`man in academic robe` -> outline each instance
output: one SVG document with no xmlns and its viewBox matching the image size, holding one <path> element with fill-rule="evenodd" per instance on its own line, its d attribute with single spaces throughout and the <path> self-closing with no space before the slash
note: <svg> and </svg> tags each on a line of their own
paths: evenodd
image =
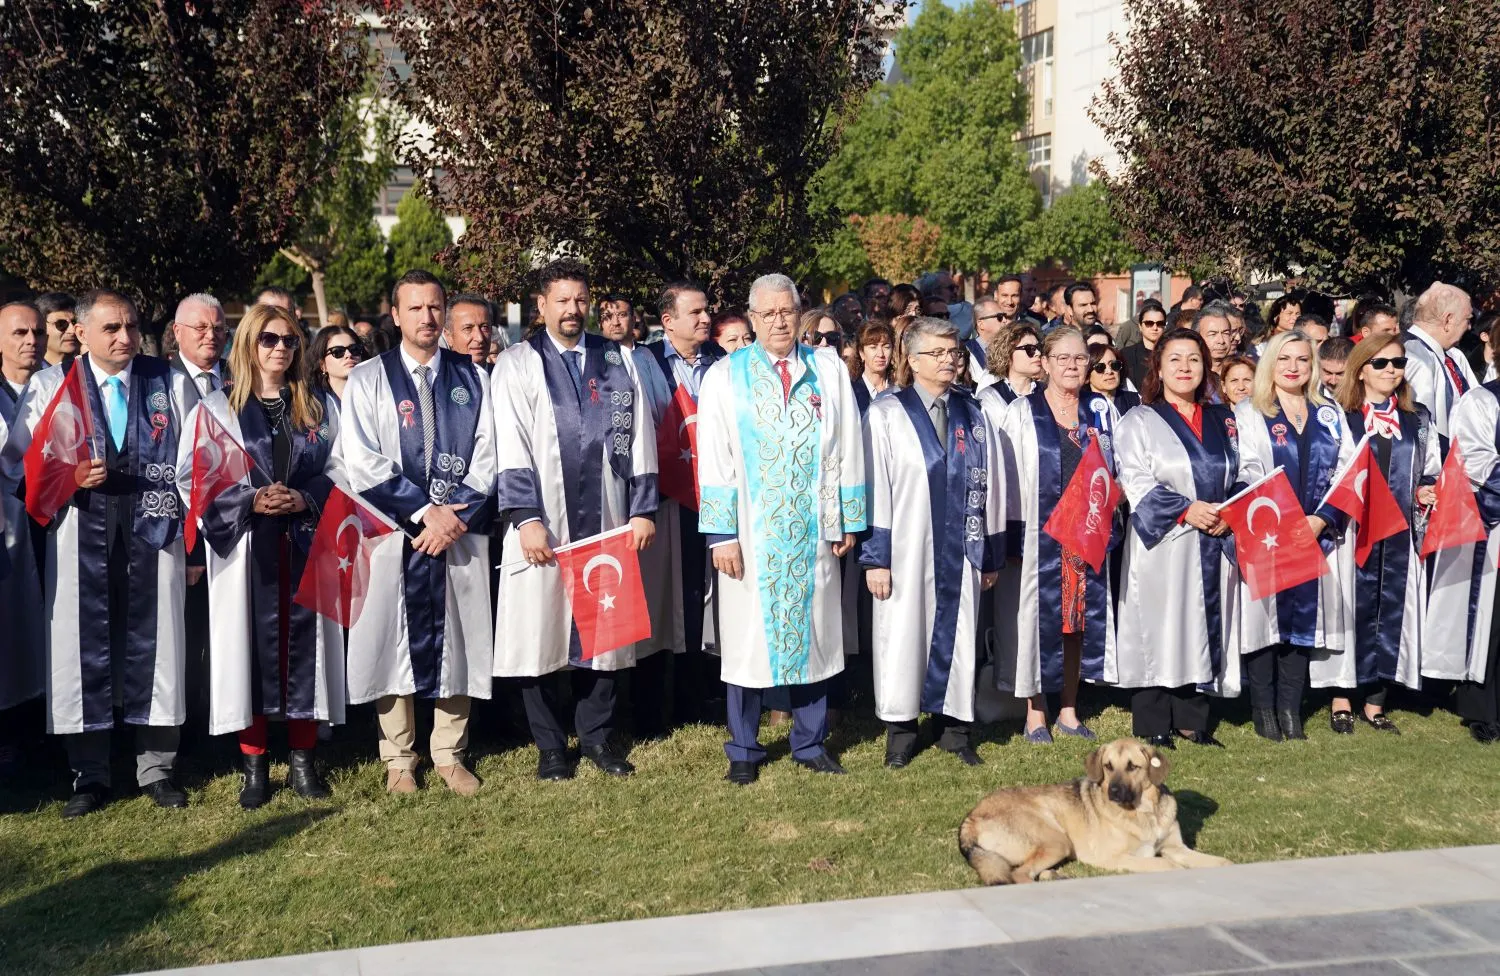
<svg viewBox="0 0 1500 976">
<path fill-rule="evenodd" d="M 228 390 L 231 386 L 228 364 L 222 357 L 228 334 L 223 308 L 218 299 L 206 293 L 194 293 L 180 301 L 170 327 L 177 352 L 167 359 L 173 370 L 181 373 L 189 379 L 184 407 L 185 414 L 203 398 L 219 390 Z M 199 546 L 187 554 L 184 622 L 187 660 L 186 687 L 187 699 L 195 717 L 208 714 L 208 585 L 205 579 L 205 549 Z"/>
<path fill-rule="evenodd" d="M 0 627 L 0 776 L 19 763 L 19 746 L 28 736 L 18 705 L 41 696 L 45 685 L 43 649 L 41 578 L 22 498 L 17 493 L 23 473 L 18 466 L 10 473 L 0 463 L 0 529 L 5 547 L 0 552 L 0 605 L 6 608 L 5 626 Z M 16 420 L 20 398 L 41 361 L 41 352 L 46 348 L 45 324 L 36 306 L 15 301 L 0 307 L 0 446 L 4 445 Z"/>
<path fill-rule="evenodd" d="M 110 741 L 117 710 L 124 724 L 134 726 L 137 781 L 159 807 L 184 807 L 187 795 L 172 781 L 180 727 L 185 718 L 183 606 L 184 556 L 175 464 L 189 382 L 162 360 L 140 355 L 140 318 L 130 298 L 102 289 L 77 300 L 78 326 L 87 353 L 76 360 L 93 427 L 92 462 L 77 473 L 78 490 L 47 527 L 43 597 L 46 633 L 48 732 L 63 735 L 73 776 L 73 794 L 61 812 L 68 819 L 99 810 L 111 792 Z M 36 427 L 62 385 L 67 371 L 58 365 L 35 375 L 20 400 L 17 423 L 5 449 L 8 470 L 19 466 Z"/>
<path fill-rule="evenodd" d="M 656 453 L 651 408 L 618 343 L 583 332 L 589 304 L 588 270 L 579 261 L 560 258 L 539 272 L 538 309 L 544 328 L 498 357 L 495 374 L 495 419 L 498 461 L 497 506 L 512 525 L 505 542 L 497 613 L 494 656 L 496 676 L 520 679 L 526 715 L 539 750 L 538 779 L 563 780 L 575 775 L 567 751 L 567 731 L 559 714 L 552 674 L 568 668 L 575 703 L 574 720 L 581 754 L 609 776 L 628 776 L 635 770 L 612 744 L 618 671 L 634 666 L 637 650 L 633 643 L 585 659 L 553 547 L 629 526 L 632 548 L 638 553 L 652 543 L 658 501 Z"/>
<path fill-rule="evenodd" d="M 1442 454 L 1446 458 L 1449 442 L 1449 416 L 1461 397 L 1479 384 L 1467 360 L 1455 347 L 1467 331 L 1472 313 L 1472 303 L 1467 293 L 1454 286 L 1437 281 L 1416 300 L 1411 328 L 1402 334 L 1407 361 L 1405 376 L 1416 402 L 1427 408 L 1437 430 Z"/>
<path fill-rule="evenodd" d="M 43 362 L 42 368 L 53 365 L 69 365 L 81 352 L 79 335 L 77 329 L 77 301 L 71 294 L 60 292 L 47 292 L 38 296 L 35 303 L 44 318 L 46 334 L 46 344 L 41 354 Z"/>
<path fill-rule="evenodd" d="M 448 300 L 444 325 L 444 338 L 448 348 L 468 358 L 476 368 L 488 374 L 492 368 L 489 359 L 491 340 L 494 331 L 495 319 L 493 305 L 486 299 L 479 295 L 464 293 L 452 297 Z"/>
<path fill-rule="evenodd" d="M 843 671 L 843 628 L 839 562 L 867 524 L 863 441 L 848 369 L 833 349 L 802 346 L 796 340 L 800 300 L 794 283 L 784 275 L 766 275 L 752 284 L 748 305 L 757 341 L 713 365 L 702 382 L 699 406 L 700 530 L 708 535 L 717 579 L 719 645 L 731 739 L 726 745 L 730 782 L 745 786 L 755 781 L 766 753 L 758 738 L 762 694 L 767 687 L 788 686 L 793 709 L 792 756 L 797 763 L 822 774 L 845 772 L 824 747 L 827 731 L 827 679 Z"/>
<path fill-rule="evenodd" d="M 401 277 L 392 289 L 392 314 L 401 335 L 401 345 L 357 366 L 350 374 L 341 408 L 341 448 L 351 487 L 401 529 L 400 546 L 383 542 L 372 551 L 367 600 L 348 637 L 347 678 L 350 704 L 375 700 L 381 735 L 380 756 L 387 765 L 387 790 L 395 794 L 416 792 L 415 695 L 435 701 L 429 754 L 440 778 L 454 793 L 471 796 L 481 784 L 465 766 L 471 698 L 490 698 L 491 636 L 488 541 L 481 518 L 495 479 L 495 448 L 488 376 L 463 354 L 438 348 L 445 310 L 444 288 L 432 274 L 414 269 Z"/>
<path fill-rule="evenodd" d="M 975 336 L 967 341 L 969 366 L 966 383 L 975 389 L 988 374 L 987 361 L 988 344 L 1013 320 L 1005 316 L 998 301 L 991 298 L 982 298 L 974 304 Z"/>
<path fill-rule="evenodd" d="M 955 385 L 959 352 L 956 327 L 940 320 L 921 317 L 910 324 L 901 338 L 914 383 L 872 403 L 865 420 L 871 531 L 860 549 L 866 584 L 874 597 L 873 637 L 876 713 L 887 725 L 886 765 L 895 769 L 909 765 L 917 751 L 919 714 L 931 713 L 939 747 L 971 766 L 982 762 L 972 745 L 977 639 L 984 591 L 992 588 L 1004 559 L 1005 488 L 999 436 L 977 401 Z M 975 303 L 979 315 L 992 299 Z"/>
</svg>

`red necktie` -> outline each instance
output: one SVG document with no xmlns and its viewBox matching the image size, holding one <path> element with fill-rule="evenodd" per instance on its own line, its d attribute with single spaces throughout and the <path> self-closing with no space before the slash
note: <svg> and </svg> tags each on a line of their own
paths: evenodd
<svg viewBox="0 0 1500 976">
<path fill-rule="evenodd" d="M 777 362 L 776 366 L 780 377 L 783 392 L 784 404 L 788 403 L 792 384 L 788 362 L 784 359 Z"/>
<path fill-rule="evenodd" d="M 1461 396 L 1467 392 L 1467 385 L 1456 363 L 1448 356 L 1444 354 L 1443 361 L 1449 376 L 1457 393 Z"/>
</svg>

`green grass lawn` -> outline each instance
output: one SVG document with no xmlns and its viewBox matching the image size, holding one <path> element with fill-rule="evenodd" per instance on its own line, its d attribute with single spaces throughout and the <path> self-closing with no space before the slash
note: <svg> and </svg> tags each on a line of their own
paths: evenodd
<svg viewBox="0 0 1500 976">
<path fill-rule="evenodd" d="M 769 732 L 773 760 L 756 786 L 741 790 L 723 782 L 722 729 L 696 725 L 633 749 L 636 777 L 612 781 L 588 766 L 573 783 L 537 783 L 531 747 L 475 751 L 483 792 L 466 801 L 435 785 L 415 797 L 387 798 L 368 725 L 343 730 L 332 800 L 310 805 L 284 791 L 264 810 L 246 814 L 237 807 L 238 776 L 188 768 L 191 809 L 163 812 L 136 795 L 78 822 L 58 818 L 61 776 L 1 794 L 0 839 L 0 971 L 7 973 L 108 973 L 529 928 L 955 888 L 976 882 L 955 848 L 956 825 L 982 794 L 1000 785 L 1062 781 L 1080 774 L 1087 743 L 1063 739 L 1050 748 L 1026 745 L 1013 724 L 992 728 L 980 751 L 987 765 L 972 770 L 931 749 L 899 773 L 884 769 L 880 727 L 869 717 L 844 722 L 833 741 L 851 775 L 819 777 L 795 767 L 785 755 L 785 728 Z M 1217 731 L 1228 750 L 1179 747 L 1170 773 L 1190 843 L 1239 862 L 1500 841 L 1500 749 L 1477 746 L 1449 713 L 1394 712 L 1405 734 L 1394 738 L 1362 727 L 1350 738 L 1330 733 L 1326 708 L 1309 721 L 1310 742 L 1276 745 L 1256 739 L 1237 709 Z M 1111 706 L 1089 721 L 1103 739 L 1129 734 L 1128 712 Z"/>
</svg>

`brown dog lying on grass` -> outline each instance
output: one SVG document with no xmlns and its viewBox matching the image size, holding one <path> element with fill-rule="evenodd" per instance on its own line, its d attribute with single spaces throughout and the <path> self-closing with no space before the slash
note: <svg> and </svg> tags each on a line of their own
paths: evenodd
<svg viewBox="0 0 1500 976">
<path fill-rule="evenodd" d="M 1153 748 L 1134 739 L 1122 738 L 1095 749 L 1085 761 L 1086 775 L 1072 783 L 999 789 L 986 796 L 966 817 L 959 830 L 959 849 L 985 884 L 1024 883 L 1058 877 L 1054 868 L 1071 858 L 1101 869 L 1140 872 L 1231 865 L 1227 859 L 1195 851 L 1185 845 L 1178 825 L 1176 801 L 1163 784 L 1168 771 L 1168 761 Z"/>
</svg>

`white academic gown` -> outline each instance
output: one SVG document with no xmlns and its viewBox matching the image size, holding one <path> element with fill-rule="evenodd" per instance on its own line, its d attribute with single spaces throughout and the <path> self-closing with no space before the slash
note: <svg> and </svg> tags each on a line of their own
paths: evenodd
<svg viewBox="0 0 1500 976">
<path fill-rule="evenodd" d="M 637 661 L 665 648 L 680 654 L 686 650 L 680 567 L 681 553 L 679 504 L 662 494 L 656 516 L 656 533 L 652 545 L 638 554 L 644 592 L 651 623 L 652 638 L 637 643 L 635 652 Z M 625 365 L 635 379 L 650 411 L 649 435 L 653 440 L 671 401 L 672 391 L 653 354 L 638 343 L 631 347 Z"/>
<path fill-rule="evenodd" d="M 1423 329 L 1413 328 L 1401 334 L 1408 363 L 1403 375 L 1411 389 L 1414 400 L 1427 408 L 1438 433 L 1445 444 L 1450 435 L 1449 417 L 1463 396 L 1455 388 L 1443 362 L 1445 358 L 1452 363 L 1463 378 L 1468 391 L 1474 390 L 1479 384 L 1466 358 L 1455 350 L 1445 350 Z"/>
<path fill-rule="evenodd" d="M 42 599 L 49 733 L 64 734 L 110 729 L 115 724 L 107 702 L 85 687 L 85 672 L 111 656 L 102 637 L 86 641 L 79 630 L 108 619 L 84 605 L 85 596 L 102 606 L 101 594 L 81 591 L 80 546 L 102 545 L 101 538 L 82 538 L 103 531 L 81 529 L 76 494 L 47 527 Z M 123 706 L 126 724 L 166 727 L 181 725 L 186 719 L 184 602 L 185 598 L 185 555 L 180 526 L 174 526 L 169 541 L 148 557 L 154 564 L 155 599 L 132 615 L 132 629 L 138 631 L 149 620 L 150 635 L 140 633 L 135 640 L 149 640 L 152 647 L 149 704 L 125 702 L 120 682 L 109 682 L 114 706 Z M 184 404 L 191 395 L 187 378 L 153 357 L 137 356 L 131 365 L 131 387 L 128 399 L 131 429 L 126 449 L 155 427 L 148 415 L 163 415 L 166 435 L 174 438 L 183 428 Z M 64 369 L 60 364 L 35 373 L 16 406 L 16 422 L 5 445 L 6 470 L 19 471 L 34 430 L 64 381 Z M 176 473 L 164 470 L 137 473 L 150 486 L 143 490 L 136 523 L 180 520 L 181 510 L 172 482 Z M 159 394 L 166 402 L 149 403 L 142 384 L 148 374 L 163 385 L 149 396 Z M 110 436 L 101 406 L 92 420 L 96 430 Z M 71 369 L 91 369 L 87 354 L 74 359 Z M 86 392 L 99 393 L 91 373 L 86 376 Z"/>
<path fill-rule="evenodd" d="M 709 545 L 726 538 L 739 543 L 745 573 L 739 581 L 717 573 L 717 635 L 723 681 L 742 687 L 757 688 L 821 682 L 843 670 L 843 627 L 839 561 L 830 545 L 866 528 L 865 462 L 860 420 L 847 368 L 834 350 L 797 345 L 788 356 L 793 386 L 786 399 L 765 347 L 756 342 L 713 364 L 701 384 L 698 417 L 701 532 L 711 536 Z"/>
<path fill-rule="evenodd" d="M 209 609 L 209 731 L 213 736 L 247 729 L 256 717 L 253 701 L 255 634 L 251 617 L 254 532 L 244 531 L 227 554 L 220 556 L 200 531 L 198 545 L 205 551 Z M 344 634 L 338 623 L 321 614 L 314 614 L 315 665 L 312 686 L 312 712 L 302 717 L 339 724 L 344 721 L 346 692 Z M 182 473 L 177 483 L 186 513 L 191 489 L 195 438 L 200 410 L 209 412 L 241 447 L 246 443 L 237 414 L 230 410 L 226 393 L 222 389 L 201 400 L 188 412 L 179 445 L 177 470 Z M 325 414 L 320 434 L 334 445 L 324 472 L 336 481 L 344 481 L 338 443 L 339 420 L 337 414 Z M 238 484 L 252 488 L 252 475 L 248 471 Z"/>
<path fill-rule="evenodd" d="M 593 382 L 602 399 L 618 396 L 629 411 L 628 475 L 622 478 L 610 459 L 624 428 L 590 429 L 603 463 L 598 464 L 597 509 L 587 509 L 580 501 L 575 513 L 592 527 L 575 538 L 570 521 L 569 489 L 579 490 L 565 470 L 563 451 L 577 452 L 589 439 L 577 430 L 580 405 L 573 407 L 571 429 L 563 431 L 549 384 L 549 368 L 555 384 L 569 383 L 561 365 L 545 366 L 543 360 L 558 357 L 545 331 L 504 351 L 495 363 L 493 408 L 500 486 L 497 496 L 501 512 L 514 510 L 518 494 L 534 502 L 554 546 L 625 526 L 633 516 L 654 517 L 657 507 L 655 434 L 649 403 L 643 410 L 641 385 L 616 344 L 594 335 L 585 335 L 584 382 Z M 634 666 L 638 644 L 627 645 L 582 661 L 562 571 L 558 564 L 536 566 L 526 565 L 517 522 L 504 538 L 494 641 L 493 670 L 496 677 L 537 677 L 571 666 L 609 672 Z M 587 423 L 625 423 L 627 413 L 616 408 Z M 619 372 L 627 389 L 607 390 L 607 372 Z M 506 485 L 522 485 L 517 493 Z M 559 394 L 572 397 L 571 387 Z"/>
<path fill-rule="evenodd" d="M 1356 666 L 1354 655 L 1341 653 L 1353 647 L 1355 624 L 1354 585 L 1354 533 L 1339 531 L 1331 550 L 1324 553 L 1329 572 L 1315 581 L 1316 610 L 1312 625 L 1304 634 L 1283 633 L 1282 610 L 1295 614 L 1289 601 L 1302 599 L 1302 586 L 1257 600 L 1250 598 L 1247 584 L 1241 583 L 1241 653 L 1249 654 L 1285 641 L 1306 648 L 1310 653 L 1310 683 L 1317 688 L 1353 688 Z M 1309 415 L 1301 437 L 1317 437 L 1325 445 L 1336 444 L 1336 457 L 1312 475 L 1301 498 L 1305 514 L 1318 514 L 1331 525 L 1340 526 L 1344 519 L 1338 511 L 1320 504 L 1338 470 L 1350 461 L 1355 445 L 1342 410 L 1332 405 L 1315 406 L 1309 402 Z M 1295 457 L 1297 434 L 1283 414 L 1268 419 L 1247 397 L 1235 409 L 1240 451 L 1239 483 L 1246 486 L 1257 481 L 1284 461 L 1276 458 L 1270 426 L 1280 423 L 1288 427 L 1284 435 Z M 1297 490 L 1296 472 L 1288 468 L 1287 476 Z"/>
<path fill-rule="evenodd" d="M 347 678 L 349 704 L 358 704 L 390 695 L 413 695 L 417 690 L 406 590 L 406 540 L 419 534 L 422 527 L 400 511 L 382 510 L 401 528 L 372 547 L 366 602 L 348 635 Z M 490 610 L 489 536 L 481 531 L 467 532 L 443 554 L 446 569 L 442 635 L 434 697 L 465 696 L 486 699 L 490 697 L 494 622 Z M 375 488 L 403 483 L 419 494 L 422 490 L 406 478 L 401 439 L 403 402 L 398 406 L 385 365 L 385 356 L 400 356 L 400 347 L 362 363 L 350 373 L 341 405 L 339 446 L 350 487 L 377 508 Z M 495 480 L 495 443 L 490 398 L 490 376 L 475 368 L 477 395 L 462 396 L 463 405 L 435 383 L 434 401 L 446 396 L 453 406 L 475 411 L 473 450 L 460 483 L 474 497 L 491 495 Z M 468 358 L 444 350 L 439 354 L 468 365 Z M 461 515 L 472 517 L 479 505 L 471 504 Z"/>
<path fill-rule="evenodd" d="M 1114 442 L 1120 483 L 1131 509 L 1126 535 L 1116 645 L 1106 660 L 1106 681 L 1127 688 L 1177 688 L 1193 684 L 1221 696 L 1236 696 L 1240 690 L 1238 599 L 1238 573 L 1227 546 L 1178 521 L 1194 500 L 1218 504 L 1227 498 L 1239 472 L 1234 427 L 1228 407 L 1202 406 L 1203 441 L 1198 439 L 1172 406 L 1138 405 L 1118 421 Z M 1209 579 L 1217 573 L 1210 603 Z"/>
<path fill-rule="evenodd" d="M 1455 405 L 1451 420 L 1452 437 L 1460 449 L 1464 467 L 1490 535 L 1485 542 L 1458 546 L 1439 551 L 1431 559 L 1431 583 L 1422 640 L 1421 669 L 1422 677 L 1481 683 L 1485 680 L 1496 582 L 1496 557 L 1500 552 L 1500 384 L 1491 383 L 1473 389 Z"/>
<path fill-rule="evenodd" d="M 997 581 L 989 592 L 992 605 L 991 628 L 985 639 L 990 649 L 992 660 L 1014 657 L 1019 638 L 1019 604 L 1021 587 L 1022 561 L 1020 557 L 1021 541 L 1025 526 L 1020 517 L 1021 503 L 1018 491 L 1020 479 L 1015 450 L 1005 427 L 1005 418 L 1010 402 L 1001 391 L 1008 391 L 1009 387 L 991 384 L 981 387 L 976 397 L 998 439 L 997 450 L 1002 467 L 1001 476 L 1004 487 L 1003 507 L 1007 514 L 1006 537 L 1007 552 L 999 567 Z"/>
<path fill-rule="evenodd" d="M 6 608 L 4 626 L 0 626 L 0 711 L 41 695 L 45 688 L 45 675 L 42 586 L 23 500 L 15 495 L 23 474 L 19 453 L 14 465 L 8 465 L 0 455 L 0 529 L 3 533 L 4 552 L 0 554 L 0 605 Z M 0 448 L 4 447 L 17 416 L 18 408 L 26 389 L 24 385 L 16 400 L 12 400 L 9 389 L 0 390 Z"/>
<path fill-rule="evenodd" d="M 974 718 L 977 631 L 982 599 L 982 573 L 996 571 L 1005 557 L 1005 466 L 998 432 L 975 399 L 956 389 L 948 393 L 948 427 L 940 442 L 918 391 L 910 388 L 874 401 L 865 416 L 866 456 L 870 536 L 861 547 L 861 567 L 889 569 L 892 577 L 891 596 L 874 601 L 872 639 L 877 717 L 888 722 L 911 721 L 922 712 L 945 715 L 970 723 Z M 935 496 L 931 479 L 941 479 Z"/>
</svg>

